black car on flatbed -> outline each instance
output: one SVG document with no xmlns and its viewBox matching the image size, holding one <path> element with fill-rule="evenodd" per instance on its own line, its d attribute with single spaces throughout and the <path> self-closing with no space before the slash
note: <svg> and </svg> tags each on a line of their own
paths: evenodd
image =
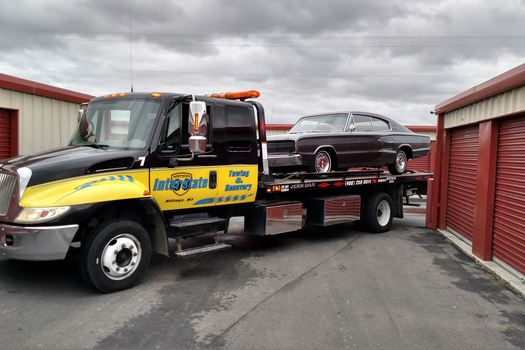
<svg viewBox="0 0 525 350">
<path fill-rule="evenodd" d="M 308 170 L 312 172 L 325 173 L 336 170 L 345 170 L 351 167 L 376 167 L 387 166 L 391 174 L 401 174 L 405 172 L 409 160 L 427 155 L 430 149 L 430 140 L 428 136 L 415 134 L 410 130 L 393 120 L 381 115 L 371 113 L 353 112 L 333 113 L 307 116 L 300 119 L 287 134 L 268 136 L 269 165 L 282 171 L 287 171 L 291 168 Z"/>
</svg>

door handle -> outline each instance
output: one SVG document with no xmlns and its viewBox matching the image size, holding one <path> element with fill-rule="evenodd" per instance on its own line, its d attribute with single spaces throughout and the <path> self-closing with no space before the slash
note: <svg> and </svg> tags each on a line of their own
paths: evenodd
<svg viewBox="0 0 525 350">
<path fill-rule="evenodd" d="M 217 171 L 213 171 L 212 169 L 209 174 L 209 188 L 211 189 L 215 189 L 217 186 Z"/>
</svg>

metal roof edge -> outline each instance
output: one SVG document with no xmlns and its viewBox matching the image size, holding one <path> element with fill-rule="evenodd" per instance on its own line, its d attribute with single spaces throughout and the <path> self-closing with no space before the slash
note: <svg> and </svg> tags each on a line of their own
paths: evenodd
<svg viewBox="0 0 525 350">
<path fill-rule="evenodd" d="M 495 77 L 473 87 L 459 94 L 436 105 L 435 110 L 436 113 L 445 113 L 479 101 L 504 91 L 506 91 L 521 85 L 525 85 L 525 63 L 514 68 Z"/>
<path fill-rule="evenodd" d="M 41 83 L 16 77 L 0 73 L 0 88 L 36 95 L 79 104 L 90 101 L 94 96 L 89 95 Z"/>
<path fill-rule="evenodd" d="M 437 132 L 437 126 L 433 125 L 405 125 L 405 127 L 415 132 Z"/>
</svg>

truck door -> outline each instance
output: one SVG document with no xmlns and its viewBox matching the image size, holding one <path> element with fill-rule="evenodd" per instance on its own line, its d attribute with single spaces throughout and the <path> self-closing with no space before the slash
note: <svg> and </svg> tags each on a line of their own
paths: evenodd
<svg viewBox="0 0 525 350">
<path fill-rule="evenodd" d="M 207 140 L 206 153 L 195 157 L 191 160 L 188 143 L 188 125 L 189 103 L 180 103 L 167 114 L 157 149 L 150 157 L 150 189 L 151 193 L 163 211 L 169 210 L 197 208 L 215 205 L 217 196 L 218 168 L 218 159 L 214 131 L 213 109 L 208 106 L 209 121 L 207 133 Z"/>
<path fill-rule="evenodd" d="M 231 105 L 227 104 L 221 107 L 221 118 L 224 122 L 224 128 L 221 134 L 222 138 L 220 155 L 222 166 L 218 168 L 218 190 L 217 205 L 226 204 L 236 204 L 249 202 L 253 202 L 256 196 L 258 181 L 258 159 L 256 133 L 256 127 L 254 111 L 252 105 Z"/>
</svg>

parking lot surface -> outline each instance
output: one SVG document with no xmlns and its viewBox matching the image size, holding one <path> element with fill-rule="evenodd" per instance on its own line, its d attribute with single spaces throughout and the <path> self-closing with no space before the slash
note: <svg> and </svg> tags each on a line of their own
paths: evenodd
<svg viewBox="0 0 525 350">
<path fill-rule="evenodd" d="M 329 349 L 525 349 L 525 302 L 503 286 L 436 233 L 424 229 L 424 215 L 415 213 L 394 222 L 393 229 L 386 234 L 371 234 L 360 231 L 352 225 L 304 231 L 264 239 L 226 236 L 225 240 L 235 245 L 232 250 L 185 260 L 155 256 L 144 282 L 132 290 L 106 295 L 99 294 L 82 283 L 72 262 L 38 262 L 0 261 L 0 341 L 2 348 L 132 348 Z M 240 224 L 233 224 L 233 231 L 240 231 Z"/>
</svg>

